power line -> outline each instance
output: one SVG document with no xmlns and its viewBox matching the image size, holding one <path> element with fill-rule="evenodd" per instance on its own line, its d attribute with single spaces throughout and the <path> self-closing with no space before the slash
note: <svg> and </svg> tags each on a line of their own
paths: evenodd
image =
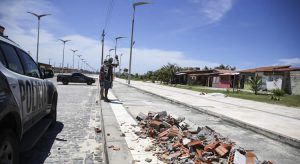
<svg viewBox="0 0 300 164">
<path fill-rule="evenodd" d="M 114 0 L 110 0 L 110 3 L 108 5 L 106 17 L 104 25 L 104 29 L 103 27 L 104 30 L 107 29 L 110 24 L 111 20 L 111 18 L 114 6 L 115 2 L 114 4 Z"/>
<path fill-rule="evenodd" d="M 106 32 L 106 36 L 108 36 L 108 37 L 111 41 L 115 42 L 115 38 L 114 40 L 113 37 L 112 37 L 107 33 Z"/>
</svg>

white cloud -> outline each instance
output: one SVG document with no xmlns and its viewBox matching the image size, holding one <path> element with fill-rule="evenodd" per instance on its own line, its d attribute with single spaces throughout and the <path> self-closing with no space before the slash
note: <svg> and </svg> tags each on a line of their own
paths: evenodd
<svg viewBox="0 0 300 164">
<path fill-rule="evenodd" d="M 233 5 L 233 0 L 194 0 L 194 3 L 198 3 L 200 5 L 199 12 L 203 14 L 202 15 L 206 21 L 207 24 L 215 23 L 221 20 L 232 7 Z"/>
<path fill-rule="evenodd" d="M 292 58 L 280 59 L 278 60 L 281 66 L 282 65 L 289 65 L 296 66 L 300 66 L 300 58 L 295 57 L 297 58 Z"/>
<path fill-rule="evenodd" d="M 179 21 L 180 23 L 178 28 L 172 32 L 176 33 L 175 34 L 192 30 L 196 28 L 203 27 L 210 25 L 213 25 L 221 21 L 232 8 L 233 6 L 234 0 L 189 0 L 189 8 L 184 10 L 183 8 L 178 9 L 178 8 L 169 9 L 171 13 L 176 14 L 176 22 L 173 23 L 177 25 Z"/>
</svg>

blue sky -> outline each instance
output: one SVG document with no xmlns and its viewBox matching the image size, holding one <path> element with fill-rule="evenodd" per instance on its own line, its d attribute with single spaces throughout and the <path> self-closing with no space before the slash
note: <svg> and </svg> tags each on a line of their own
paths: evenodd
<svg viewBox="0 0 300 164">
<path fill-rule="evenodd" d="M 253 68 L 258 66 L 287 65 L 300 66 L 300 0 L 160 0 L 148 0 L 154 4 L 137 7 L 135 21 L 135 31 L 134 36 L 135 44 L 133 52 L 133 61 L 132 72 L 144 73 L 148 70 L 154 70 L 169 62 L 177 64 L 182 67 L 191 66 L 204 67 L 204 65 L 212 67 L 222 63 L 235 66 L 239 69 Z M 72 67 L 72 53 L 69 49 L 78 49 L 77 54 L 81 54 L 93 68 L 99 68 L 101 51 L 100 40 L 101 31 L 104 27 L 108 7 L 112 0 L 91 0 L 85 1 L 73 0 L 0 0 L 0 24 L 6 27 L 6 34 L 20 44 L 25 50 L 30 51 L 35 60 L 36 52 L 37 19 L 25 12 L 30 11 L 41 14 L 46 13 L 53 14 L 41 19 L 40 50 L 39 61 L 47 63 L 50 57 L 52 64 L 59 65 L 62 59 L 62 44 L 56 40 L 60 38 L 73 40 L 66 47 L 65 62 Z M 128 37 L 118 41 L 118 54 L 123 53 L 122 60 L 122 69 L 128 66 L 132 11 L 132 0 L 114 0 L 114 5 L 109 23 L 106 29 L 107 34 L 105 48 L 105 54 L 109 54 L 107 50 L 114 47 L 114 38 L 118 36 Z M 75 66 L 77 67 L 77 57 L 75 57 Z"/>
</svg>

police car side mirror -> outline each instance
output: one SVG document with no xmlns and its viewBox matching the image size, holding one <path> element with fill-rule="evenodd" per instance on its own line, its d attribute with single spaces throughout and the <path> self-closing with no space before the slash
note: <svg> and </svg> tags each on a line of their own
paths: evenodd
<svg viewBox="0 0 300 164">
<path fill-rule="evenodd" d="M 55 77 L 54 76 L 54 72 L 51 70 L 44 70 L 44 79 L 51 78 Z"/>
</svg>

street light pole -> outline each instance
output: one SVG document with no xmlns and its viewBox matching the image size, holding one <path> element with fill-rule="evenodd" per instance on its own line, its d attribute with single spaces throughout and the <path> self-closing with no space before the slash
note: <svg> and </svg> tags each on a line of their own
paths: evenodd
<svg viewBox="0 0 300 164">
<path fill-rule="evenodd" d="M 75 53 L 79 50 L 72 50 L 71 48 L 71 50 L 73 53 L 73 70 L 75 68 L 74 65 L 74 59 Z"/>
<path fill-rule="evenodd" d="M 72 40 L 64 40 L 60 39 L 58 40 L 62 41 L 63 45 L 63 52 L 62 65 L 62 72 L 63 74 L 64 66 L 64 56 L 65 44 L 70 41 Z"/>
<path fill-rule="evenodd" d="M 80 57 L 83 55 L 77 55 L 78 57 L 78 72 L 80 70 L 79 65 Z"/>
<path fill-rule="evenodd" d="M 117 43 L 118 39 L 121 39 L 126 37 L 116 37 L 115 40 L 116 40 L 115 45 L 115 59 L 117 55 L 117 51 L 116 53 L 117 49 Z M 115 75 L 115 66 L 113 70 L 113 71 Z"/>
<path fill-rule="evenodd" d="M 101 66 L 103 64 L 103 60 L 104 50 L 104 46 L 105 32 L 103 28 L 102 35 L 102 49 L 101 62 Z"/>
<path fill-rule="evenodd" d="M 132 55 L 133 41 L 134 26 L 135 10 L 136 6 L 144 5 L 146 4 L 150 4 L 147 2 L 135 2 L 137 3 L 133 3 L 133 14 L 132 25 L 131 36 L 130 51 L 129 67 L 128 82 L 128 84 L 130 84 L 131 72 Z"/>
<path fill-rule="evenodd" d="M 50 14 L 43 14 L 39 15 L 35 13 L 31 12 L 26 12 L 33 15 L 37 17 L 38 19 L 38 28 L 37 43 L 37 51 L 36 62 L 38 65 L 38 60 L 39 46 L 39 36 L 40 22 L 40 18 L 45 16 L 52 15 Z"/>
<path fill-rule="evenodd" d="M 109 49 L 109 59 L 111 57 L 110 52 L 116 49 Z"/>
</svg>

